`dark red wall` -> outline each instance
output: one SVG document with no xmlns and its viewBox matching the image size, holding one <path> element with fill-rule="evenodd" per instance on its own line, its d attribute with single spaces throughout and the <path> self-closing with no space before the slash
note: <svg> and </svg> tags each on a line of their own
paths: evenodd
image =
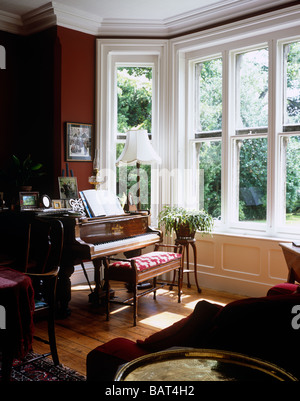
<svg viewBox="0 0 300 401">
<path fill-rule="evenodd" d="M 57 27 L 57 32 L 61 47 L 61 121 L 60 126 L 61 150 L 61 168 L 66 170 L 65 165 L 65 139 L 64 126 L 65 122 L 72 122 L 92 124 L 94 129 L 95 120 L 94 116 L 95 102 L 95 44 L 96 40 L 95 36 L 90 35 L 61 27 Z M 91 188 L 87 178 L 92 174 L 93 167 L 91 162 L 68 162 L 69 167 L 77 178 L 79 190 Z"/>
<path fill-rule="evenodd" d="M 0 150 L 0 169 L 6 163 L 8 158 L 12 151 L 18 144 L 18 140 L 17 136 L 19 129 L 19 122 L 18 115 L 20 111 L 20 100 L 18 94 L 18 89 L 20 85 L 20 74 L 21 58 L 20 53 L 21 49 L 20 44 L 20 38 L 16 35 L 4 32 L 0 32 L 0 45 L 4 46 L 6 51 L 6 69 L 0 69 Z"/>
<path fill-rule="evenodd" d="M 43 163 L 46 173 L 45 179 L 34 189 L 48 194 L 52 197 L 58 197 L 58 182 L 57 178 L 65 167 L 65 142 L 64 123 L 68 121 L 94 124 L 95 60 L 95 36 L 60 27 L 53 27 L 41 32 L 27 36 L 20 36 L 0 31 L 0 45 L 5 46 L 7 59 L 6 70 L 0 70 L 0 169 L 6 167 L 13 153 L 22 158 L 30 153 L 35 160 Z M 79 190 L 90 188 L 88 178 L 92 172 L 92 162 L 70 162 L 69 167 L 77 178 Z"/>
</svg>

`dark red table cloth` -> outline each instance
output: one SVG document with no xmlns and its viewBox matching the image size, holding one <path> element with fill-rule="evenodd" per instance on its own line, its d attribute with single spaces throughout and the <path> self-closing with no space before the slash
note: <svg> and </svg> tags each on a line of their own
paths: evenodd
<svg viewBox="0 0 300 401">
<path fill-rule="evenodd" d="M 2 345 L 9 348 L 10 353 L 12 353 L 13 358 L 22 358 L 32 349 L 33 329 L 34 297 L 34 292 L 30 278 L 24 274 L 9 268 L 0 266 L 0 303 L 5 309 L 5 314 L 6 320 L 5 325 L 5 329 L 1 329 L 1 337 L 4 342 Z"/>
</svg>

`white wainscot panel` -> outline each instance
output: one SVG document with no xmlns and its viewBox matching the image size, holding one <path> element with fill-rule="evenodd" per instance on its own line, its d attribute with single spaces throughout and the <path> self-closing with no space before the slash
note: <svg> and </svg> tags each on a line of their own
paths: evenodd
<svg viewBox="0 0 300 401">
<path fill-rule="evenodd" d="M 261 269 L 261 253 L 259 247 L 240 245 L 242 244 L 236 244 L 224 243 L 222 247 L 222 270 L 229 272 L 241 273 L 249 275 L 253 275 L 257 276 L 260 275 Z"/>
<path fill-rule="evenodd" d="M 282 280 L 284 283 L 287 279 L 288 271 L 282 250 L 280 249 L 270 249 L 268 253 L 268 266 L 269 276 L 270 278 L 275 279 Z"/>
<path fill-rule="evenodd" d="M 197 250 L 197 264 L 202 266 L 200 267 L 204 268 L 215 268 L 216 266 L 215 253 L 215 243 L 212 241 L 208 241 L 203 239 L 199 239 L 196 244 Z M 193 264 L 193 258 L 192 260 L 193 255 L 191 251 L 190 250 L 189 256 L 190 254 L 190 263 L 192 262 Z"/>
</svg>

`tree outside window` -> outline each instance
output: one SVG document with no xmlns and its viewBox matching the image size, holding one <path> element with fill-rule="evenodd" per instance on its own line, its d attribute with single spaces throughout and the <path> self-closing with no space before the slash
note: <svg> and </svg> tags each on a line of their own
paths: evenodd
<svg viewBox="0 0 300 401">
<path fill-rule="evenodd" d="M 137 127 L 141 129 L 146 129 L 151 136 L 152 132 L 152 67 L 127 66 L 117 68 L 117 136 L 116 159 L 121 154 L 125 144 L 126 138 L 126 132 L 131 129 Z M 130 192 L 136 205 L 137 175 L 136 166 L 123 166 L 117 168 L 117 193 L 119 197 L 122 197 Z M 140 168 L 140 181 L 141 203 L 142 209 L 150 209 L 151 205 L 151 166 L 142 164 Z"/>
</svg>

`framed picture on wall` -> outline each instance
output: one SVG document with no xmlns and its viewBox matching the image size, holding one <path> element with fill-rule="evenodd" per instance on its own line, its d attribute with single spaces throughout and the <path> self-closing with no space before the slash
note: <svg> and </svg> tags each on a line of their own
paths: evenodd
<svg viewBox="0 0 300 401">
<path fill-rule="evenodd" d="M 58 177 L 60 199 L 64 200 L 65 199 L 71 199 L 78 198 L 78 193 L 77 178 L 75 177 Z"/>
<path fill-rule="evenodd" d="M 93 126 L 90 124 L 83 124 L 79 123 L 65 122 L 65 131 L 66 153 L 66 161 L 92 161 L 93 147 Z"/>
</svg>

